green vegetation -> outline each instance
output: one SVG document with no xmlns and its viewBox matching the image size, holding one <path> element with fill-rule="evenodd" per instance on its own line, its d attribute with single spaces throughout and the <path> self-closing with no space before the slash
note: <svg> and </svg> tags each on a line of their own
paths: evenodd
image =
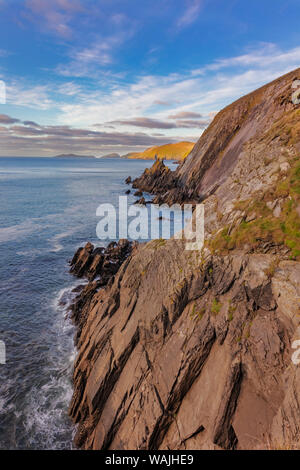
<svg viewBox="0 0 300 470">
<path fill-rule="evenodd" d="M 211 312 L 215 315 L 216 315 L 220 312 L 222 305 L 217 299 L 214 299 L 211 306 Z"/>
<path fill-rule="evenodd" d="M 149 246 L 151 246 L 151 248 L 155 249 L 155 250 L 166 245 L 166 240 L 162 238 L 154 240 L 150 242 L 149 241 Z"/>
<path fill-rule="evenodd" d="M 234 316 L 234 312 L 235 312 L 237 307 L 236 306 L 231 304 L 231 301 L 229 301 L 228 314 L 228 321 L 230 322 L 232 321 Z"/>
<path fill-rule="evenodd" d="M 267 269 L 264 270 L 265 273 L 270 280 L 273 277 L 280 260 L 279 256 L 278 258 L 277 256 L 270 264 Z"/>
<path fill-rule="evenodd" d="M 201 320 L 206 312 L 206 309 L 204 307 L 199 310 L 196 309 L 196 303 L 194 303 L 192 309 L 191 313 L 190 314 L 190 318 L 193 319 Z"/>
<path fill-rule="evenodd" d="M 296 260 L 300 260 L 300 166 L 299 157 L 289 161 L 291 167 L 284 180 L 280 180 L 272 192 L 267 192 L 263 194 L 258 194 L 257 197 L 250 200 L 238 202 L 234 208 L 244 211 L 247 215 L 255 213 L 256 217 L 253 221 L 247 222 L 244 220 L 236 227 L 231 230 L 228 225 L 207 243 L 213 252 L 226 252 L 233 249 L 247 245 L 254 248 L 267 241 L 288 247 L 291 253 L 290 258 Z M 284 198 L 281 207 L 281 212 L 279 217 L 275 217 L 272 210 L 268 208 L 267 203 L 275 200 L 279 198 Z"/>
</svg>

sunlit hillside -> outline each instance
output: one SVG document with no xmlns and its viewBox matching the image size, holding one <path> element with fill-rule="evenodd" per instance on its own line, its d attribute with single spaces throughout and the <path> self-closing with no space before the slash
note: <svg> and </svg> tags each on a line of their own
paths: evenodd
<svg viewBox="0 0 300 470">
<path fill-rule="evenodd" d="M 157 146 L 146 149 L 144 152 L 138 153 L 131 153 L 125 156 L 128 158 L 137 159 L 154 159 L 156 154 L 159 159 L 164 158 L 168 160 L 182 160 L 186 158 L 193 148 L 195 144 L 191 142 L 178 142 L 178 143 L 162 145 L 163 146 Z"/>
</svg>

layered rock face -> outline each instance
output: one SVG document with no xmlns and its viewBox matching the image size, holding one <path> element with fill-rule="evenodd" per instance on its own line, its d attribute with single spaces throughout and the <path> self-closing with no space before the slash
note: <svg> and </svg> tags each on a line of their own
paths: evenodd
<svg viewBox="0 0 300 470">
<path fill-rule="evenodd" d="M 256 165 L 263 172 L 266 166 L 266 162 L 263 158 L 269 159 L 278 157 L 283 149 L 287 150 L 290 129 L 289 120 L 295 120 L 293 114 L 299 107 L 292 103 L 291 98 L 293 92 L 292 85 L 295 80 L 300 79 L 300 68 L 248 95 L 243 97 L 218 113 L 211 124 L 205 131 L 188 156 L 178 167 L 175 171 L 169 173 L 166 179 L 166 168 L 160 161 L 160 167 L 153 165 L 152 169 L 146 170 L 142 178 L 135 180 L 135 187 L 156 195 L 154 202 L 159 203 L 165 202 L 170 204 L 178 202 L 194 201 L 201 202 L 213 193 L 229 179 L 230 184 L 236 181 L 242 171 L 249 176 L 248 183 L 252 185 L 252 180 L 254 165 L 252 160 L 256 160 Z M 278 122 L 277 132 L 274 130 Z M 300 147 L 298 142 L 297 151 Z M 240 195 L 238 191 L 236 198 Z"/>
<path fill-rule="evenodd" d="M 88 245 L 74 256 L 73 272 L 93 279 L 79 294 L 73 307 L 73 317 L 78 327 L 77 346 L 79 351 L 74 370 L 74 393 L 69 412 L 78 427 L 74 443 L 83 449 L 285 449 L 300 447 L 300 366 L 295 359 L 295 341 L 300 339 L 300 252 L 299 248 L 300 224 L 299 108 L 291 102 L 292 83 L 300 74 L 298 70 L 240 100 L 221 112 L 200 139 L 192 153 L 176 172 L 167 172 L 156 162 L 157 177 L 163 175 L 156 187 L 148 173 L 141 183 L 163 200 L 172 201 L 176 192 L 181 200 L 202 200 L 205 207 L 205 228 L 206 242 L 202 251 L 187 251 L 183 240 L 156 240 L 127 250 L 124 262 L 110 273 L 92 267 L 95 256 L 102 255 Z"/>
</svg>

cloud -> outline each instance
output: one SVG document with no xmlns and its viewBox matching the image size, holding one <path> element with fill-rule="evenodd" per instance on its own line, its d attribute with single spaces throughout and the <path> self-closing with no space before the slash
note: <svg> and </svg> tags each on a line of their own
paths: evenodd
<svg viewBox="0 0 300 470">
<path fill-rule="evenodd" d="M 285 52 L 281 51 L 274 43 L 263 43 L 255 50 L 238 56 L 220 59 L 199 69 L 195 69 L 192 73 L 195 75 L 204 75 L 208 72 L 217 72 L 223 69 L 250 67 L 266 68 L 275 67 L 279 70 L 282 66 L 290 64 L 291 70 L 299 66 L 300 58 L 300 47 L 297 47 Z"/>
<path fill-rule="evenodd" d="M 186 0 L 187 7 L 185 11 L 181 17 L 177 20 L 177 27 L 178 29 L 182 29 L 188 26 L 197 20 L 203 4 L 203 0 Z"/>
<path fill-rule="evenodd" d="M 159 100 L 154 100 L 153 104 L 155 105 L 164 106 L 170 106 L 173 104 L 170 102 Z"/>
<path fill-rule="evenodd" d="M 8 124 L 6 125 L 13 124 L 19 122 L 20 122 L 19 119 L 12 118 L 9 116 L 5 114 L 0 114 L 0 123 L 3 124 Z"/>
<path fill-rule="evenodd" d="M 70 38 L 73 33 L 70 23 L 75 15 L 84 11 L 84 8 L 82 4 L 79 0 L 27 0 L 25 3 L 25 11 L 24 16 L 39 26 L 42 31 L 49 31 L 63 38 Z"/>
<path fill-rule="evenodd" d="M 207 120 L 211 112 L 216 112 L 233 101 L 281 75 L 299 67 L 300 57 L 300 47 L 292 50 L 282 51 L 272 46 L 260 45 L 257 50 L 245 54 L 241 60 L 239 56 L 226 59 L 235 64 L 244 64 L 226 68 L 222 61 L 222 68 L 218 72 L 210 70 L 216 63 L 208 64 L 204 69 L 193 69 L 182 74 L 154 75 L 137 76 L 132 83 L 122 80 L 111 83 L 104 89 L 90 91 L 71 103 L 63 103 L 59 105 L 60 121 L 65 124 L 89 127 L 98 122 L 98 127 L 110 125 L 134 126 L 152 129 L 161 129 L 170 130 L 170 135 L 174 135 L 178 126 L 173 122 L 168 122 L 172 115 L 172 121 L 181 120 L 200 119 L 194 115 L 199 114 L 203 116 L 203 120 Z M 153 111 L 153 104 L 158 102 L 166 104 L 161 109 Z M 193 113 L 191 118 L 182 113 Z M 140 117 L 137 122 L 136 116 Z"/>
<path fill-rule="evenodd" d="M 41 127 L 41 126 L 33 121 L 23 121 L 23 124 L 26 126 L 37 127 L 37 128 Z"/>
<path fill-rule="evenodd" d="M 200 118 L 203 116 L 199 113 L 195 112 L 189 112 L 183 111 L 168 116 L 169 119 L 192 119 Z"/>
<path fill-rule="evenodd" d="M 132 119 L 115 121 L 110 122 L 109 124 L 120 125 L 124 125 L 136 127 L 140 127 L 150 129 L 167 129 L 190 128 L 198 128 L 202 129 L 206 127 L 210 122 L 210 120 L 176 120 L 176 122 L 165 121 L 161 121 L 156 119 L 143 117 L 137 117 Z M 178 115 L 192 114 L 192 117 L 198 116 L 198 113 L 178 113 Z"/>
<path fill-rule="evenodd" d="M 112 121 L 108 124 L 121 125 L 126 125 L 130 126 L 146 128 L 151 129 L 173 129 L 177 127 L 176 124 L 170 122 L 164 121 L 160 121 L 156 119 L 149 118 L 143 117 L 137 117 L 132 119 L 115 121 Z"/>
<path fill-rule="evenodd" d="M 280 76 L 298 67 L 300 62 L 300 47 L 284 51 L 273 45 L 265 44 L 238 56 L 215 61 L 199 69 L 188 70 L 180 74 L 135 76 L 134 81 L 128 79 L 108 80 L 99 87 L 99 81 L 90 81 L 76 93 L 77 82 L 67 80 L 64 87 L 59 78 L 59 83 L 52 82 L 45 87 L 28 87 L 22 81 L 9 84 L 9 104 L 18 104 L 29 108 L 28 122 L 30 118 L 30 109 L 47 110 L 51 109 L 51 116 L 56 117 L 58 125 L 40 127 L 29 122 L 23 127 L 19 121 L 10 124 L 19 124 L 6 135 L 1 128 L 1 153 L 5 154 L 2 145 L 4 135 L 8 146 L 9 138 L 13 138 L 12 145 L 20 153 L 26 143 L 21 139 L 29 139 L 24 149 L 49 155 L 49 144 L 53 153 L 56 138 L 59 144 L 80 148 L 85 145 L 88 152 L 98 152 L 104 145 L 111 146 L 110 150 L 122 153 L 131 144 L 133 150 L 139 146 L 158 145 L 163 142 L 154 142 L 154 137 L 160 137 L 162 141 L 190 140 L 201 135 L 202 130 L 208 125 L 212 117 L 222 108 L 242 96 Z M 164 130 L 164 136 L 150 136 L 151 130 Z M 164 103 L 163 108 L 154 108 L 153 103 Z M 59 91 L 64 91 L 65 95 L 57 96 Z M 134 133 L 138 129 L 144 132 Z M 38 147 L 35 151 L 34 141 Z M 189 133 L 195 134 L 190 138 Z"/>
<path fill-rule="evenodd" d="M 176 127 L 179 128 L 190 128 L 197 129 L 195 128 L 204 129 L 210 124 L 211 120 L 209 119 L 205 120 L 177 120 L 176 123 Z"/>
<path fill-rule="evenodd" d="M 55 72 L 60 75 L 67 77 L 98 77 L 103 73 L 103 69 L 110 65 L 114 62 L 114 54 L 119 47 L 131 38 L 135 31 L 133 27 L 129 28 L 126 30 L 118 30 L 117 32 L 106 37 L 98 36 L 89 46 L 82 48 L 72 48 L 68 55 L 69 59 L 66 63 L 60 64 L 56 67 Z"/>
<path fill-rule="evenodd" d="M 131 133 L 127 132 L 110 132 L 96 131 L 85 129 L 73 128 L 69 126 L 44 126 L 34 123 L 30 127 L 30 121 L 25 121 L 26 125 L 19 124 L 14 125 L 20 121 L 6 115 L 2 115 L 4 123 L 12 126 L 8 127 L 0 127 L 1 139 L 1 153 L 4 155 L 53 155 L 57 153 L 69 153 L 94 154 L 98 156 L 108 151 L 118 150 L 122 153 L 135 150 L 139 151 L 151 146 L 164 144 L 177 141 L 177 138 L 166 136 L 162 134 L 152 135 L 142 132 Z M 196 140 L 197 137 L 191 137 L 190 139 Z"/>
<path fill-rule="evenodd" d="M 82 89 L 80 85 L 79 85 L 74 82 L 67 82 L 59 86 L 57 90 L 60 94 L 68 96 L 73 96 L 78 95 L 81 91 Z"/>
<path fill-rule="evenodd" d="M 43 85 L 31 86 L 22 81 L 14 80 L 6 83 L 6 96 L 7 104 L 14 105 L 31 108 L 40 109 L 46 110 L 50 108 L 54 105 L 54 101 L 50 97 L 51 92 L 56 89 L 50 85 L 50 83 L 46 86 Z"/>
</svg>

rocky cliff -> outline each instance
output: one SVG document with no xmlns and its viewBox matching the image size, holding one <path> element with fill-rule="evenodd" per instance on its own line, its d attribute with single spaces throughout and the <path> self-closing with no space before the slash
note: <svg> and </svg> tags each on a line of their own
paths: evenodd
<svg viewBox="0 0 300 470">
<path fill-rule="evenodd" d="M 91 281 L 78 295 L 73 308 L 73 316 L 78 327 L 77 346 L 79 351 L 74 370 L 74 393 L 69 413 L 78 425 L 75 443 L 77 447 L 85 449 L 243 449 L 300 448 L 300 369 L 293 347 L 300 338 L 300 161 L 300 108 L 291 102 L 292 83 L 300 74 L 298 70 L 241 99 L 219 113 L 186 160 L 175 172 L 166 171 L 159 163 L 135 185 L 154 194 L 157 202 L 203 201 L 205 208 L 205 245 L 202 251 L 186 252 L 184 240 L 155 240 L 143 245 L 132 246 L 123 241 L 110 252 L 99 252 L 89 245 L 79 251 L 71 263 L 74 274 L 90 277 Z M 107 266 L 116 265 L 116 269 L 103 271 L 104 259 Z"/>
</svg>

